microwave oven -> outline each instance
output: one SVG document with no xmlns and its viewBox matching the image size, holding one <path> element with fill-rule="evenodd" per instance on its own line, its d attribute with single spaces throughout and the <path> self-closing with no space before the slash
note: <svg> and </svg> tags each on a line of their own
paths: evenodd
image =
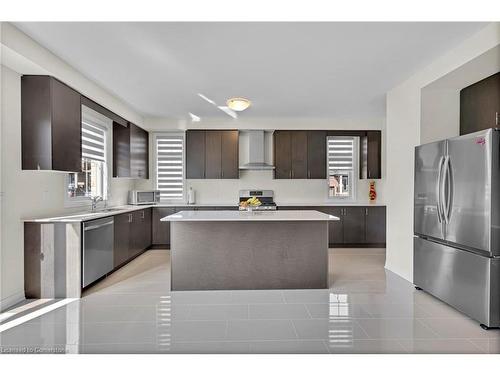
<svg viewBox="0 0 500 375">
<path fill-rule="evenodd" d="M 129 196 L 128 203 L 132 205 L 139 205 L 154 204 L 159 203 L 160 199 L 160 190 L 133 190 L 129 192 Z"/>
</svg>

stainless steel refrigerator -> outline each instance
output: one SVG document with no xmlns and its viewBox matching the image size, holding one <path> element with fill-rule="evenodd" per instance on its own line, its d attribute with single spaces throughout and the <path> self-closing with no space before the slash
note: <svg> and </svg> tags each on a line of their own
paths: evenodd
<svg viewBox="0 0 500 375">
<path fill-rule="evenodd" d="M 483 328 L 500 326 L 500 143 L 500 131 L 491 129 L 415 147 L 414 209 L 414 285 L 440 299 L 481 323 Z"/>
</svg>

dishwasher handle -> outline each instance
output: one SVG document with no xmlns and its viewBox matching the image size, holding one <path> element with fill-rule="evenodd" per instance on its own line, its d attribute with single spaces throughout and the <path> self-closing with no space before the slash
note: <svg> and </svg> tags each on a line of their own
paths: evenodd
<svg viewBox="0 0 500 375">
<path fill-rule="evenodd" d="M 84 226 L 84 231 L 87 231 L 101 228 L 106 226 L 111 225 L 114 223 L 114 220 L 112 220 L 101 224 L 86 226 Z"/>
</svg>

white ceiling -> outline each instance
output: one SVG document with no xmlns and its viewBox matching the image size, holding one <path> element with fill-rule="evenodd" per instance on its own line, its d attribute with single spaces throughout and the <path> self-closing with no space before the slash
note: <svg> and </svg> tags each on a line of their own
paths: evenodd
<svg viewBox="0 0 500 375">
<path fill-rule="evenodd" d="M 261 117 L 312 117 L 319 118 L 342 117 L 359 118 L 385 115 L 385 93 L 400 82 L 483 27 L 483 23 L 221 23 L 28 23 L 16 23 L 17 27 L 90 78 L 147 116 L 182 118 L 189 118 L 189 112 L 203 118 L 226 116 L 218 108 L 200 98 L 197 93 L 201 93 L 220 105 L 225 105 L 226 98 L 243 95 L 253 101 L 252 107 L 239 115 L 244 118 Z"/>
</svg>

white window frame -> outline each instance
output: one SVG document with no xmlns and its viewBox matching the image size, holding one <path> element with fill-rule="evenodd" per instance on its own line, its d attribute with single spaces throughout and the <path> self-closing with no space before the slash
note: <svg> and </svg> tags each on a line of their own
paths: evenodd
<svg viewBox="0 0 500 375">
<path fill-rule="evenodd" d="M 111 173 L 110 173 L 112 166 L 112 140 L 113 136 L 112 131 L 113 127 L 112 124 L 112 120 L 101 114 L 87 107 L 82 105 L 82 123 L 84 118 L 104 129 L 106 133 L 105 158 L 106 162 L 106 169 L 103 184 L 105 191 L 104 203 L 110 200 L 111 194 Z M 64 207 L 86 207 L 91 205 L 91 197 L 68 197 L 67 190 L 69 182 L 69 173 L 65 175 L 64 182 Z"/>
<path fill-rule="evenodd" d="M 346 197 L 340 196 L 330 196 L 328 193 L 328 200 L 335 202 L 352 203 L 357 202 L 357 188 L 359 176 L 359 168 L 360 138 L 357 136 L 327 136 L 326 141 L 327 153 L 326 151 L 327 184 L 329 181 L 329 166 L 328 143 L 328 138 L 345 139 L 353 139 L 354 148 L 353 153 L 353 170 L 352 168 L 353 177 L 351 183 L 352 188 L 350 196 Z"/>
<path fill-rule="evenodd" d="M 158 182 L 157 173 L 158 175 L 157 164 L 158 157 L 157 152 L 157 137 L 166 135 L 173 136 L 178 136 L 182 137 L 183 141 L 183 158 L 182 171 L 183 193 L 182 199 L 165 199 L 161 200 L 161 203 L 172 204 L 178 203 L 181 204 L 186 204 L 187 200 L 187 196 L 186 171 L 186 132 L 182 131 L 163 131 L 159 132 L 154 132 L 153 135 L 153 164 L 154 178 L 153 176 L 154 189 L 157 189 Z"/>
</svg>

